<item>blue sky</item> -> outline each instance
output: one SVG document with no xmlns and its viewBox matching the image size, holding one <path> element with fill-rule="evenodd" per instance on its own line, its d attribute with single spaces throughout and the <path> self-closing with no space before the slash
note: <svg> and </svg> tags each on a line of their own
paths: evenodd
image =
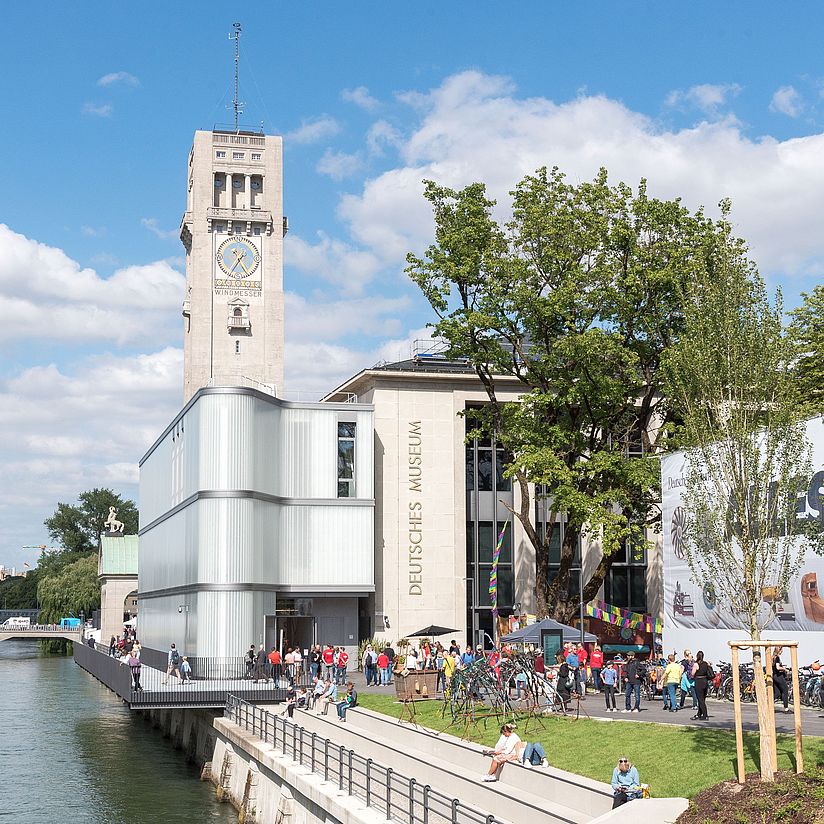
<svg viewBox="0 0 824 824">
<path fill-rule="evenodd" d="M 284 136 L 286 213 L 287 393 L 319 393 L 380 358 L 403 357 L 430 318 L 426 306 L 403 275 L 403 254 L 426 243 L 431 227 L 419 190 L 423 176 L 456 186 L 483 179 L 506 210 L 506 193 L 520 177 L 541 165 L 560 165 L 574 180 L 590 178 L 601 164 L 632 185 L 645 175 L 654 194 L 682 197 L 692 207 L 732 197 L 735 219 L 772 287 L 780 284 L 790 305 L 819 281 L 824 254 L 824 73 L 819 44 L 824 14 L 819 4 L 746 3 L 541 3 L 263 4 L 232 17 L 225 3 L 142 3 L 125 12 L 111 3 L 7 5 L 0 73 L 6 115 L 0 137 L 3 166 L 0 211 L 0 564 L 34 563 L 36 555 L 18 547 L 47 540 L 41 522 L 57 504 L 94 485 L 108 485 L 136 497 L 136 461 L 179 405 L 181 250 L 176 231 L 184 204 L 185 165 L 193 130 L 229 121 L 232 71 L 231 23 L 241 21 L 241 98 L 247 103 L 244 121 Z"/>
</svg>

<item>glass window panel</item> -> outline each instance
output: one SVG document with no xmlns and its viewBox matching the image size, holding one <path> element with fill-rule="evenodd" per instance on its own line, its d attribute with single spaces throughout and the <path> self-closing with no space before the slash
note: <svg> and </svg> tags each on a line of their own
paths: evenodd
<svg viewBox="0 0 824 824">
<path fill-rule="evenodd" d="M 474 562 L 474 531 L 472 522 L 467 522 L 466 527 L 467 562 L 471 563 Z"/>
<path fill-rule="evenodd" d="M 493 466 L 492 453 L 490 449 L 479 449 L 477 454 L 478 468 L 477 472 L 478 476 L 478 489 L 481 491 L 493 491 Z"/>
<path fill-rule="evenodd" d="M 560 564 L 561 540 L 561 530 L 560 525 L 556 523 L 553 528 L 549 548 L 549 564 Z M 546 528 L 550 528 L 548 524 Z"/>
<path fill-rule="evenodd" d="M 499 563 L 503 564 L 512 562 L 512 523 L 510 522 L 507 526 L 504 533 L 499 561 Z M 497 526 L 499 534 L 501 529 L 503 529 L 503 524 L 499 523 Z M 496 534 L 494 538 L 495 542 L 497 543 L 498 534 Z"/>
<path fill-rule="evenodd" d="M 505 463 L 504 451 L 500 449 L 496 451 L 495 457 L 496 459 L 496 487 L 498 491 L 511 491 L 512 488 L 511 479 L 504 477 Z"/>
<path fill-rule="evenodd" d="M 474 450 L 472 446 L 466 446 L 466 490 L 474 490 L 475 482 L 474 474 L 475 472 L 475 461 Z"/>
<path fill-rule="evenodd" d="M 611 590 L 611 604 L 618 607 L 629 608 L 629 570 L 625 567 L 613 567 L 610 574 Z"/>
<path fill-rule="evenodd" d="M 630 563 L 636 565 L 644 565 L 646 562 L 646 548 L 645 541 L 639 538 L 636 538 L 630 542 Z"/>
<path fill-rule="evenodd" d="M 640 612 L 646 612 L 646 568 L 629 568 L 630 578 L 630 608 L 635 611 Z"/>
<path fill-rule="evenodd" d="M 354 438 L 356 431 L 356 423 L 352 422 L 338 422 L 338 436 L 341 437 Z"/>
<path fill-rule="evenodd" d="M 338 443 L 338 479 L 349 479 L 353 478 L 354 464 L 354 441 L 345 439 L 341 439 Z"/>
<path fill-rule="evenodd" d="M 498 609 L 511 609 L 514 598 L 514 573 L 510 566 L 498 565 Z M 491 607 L 492 601 L 489 592 L 489 583 L 491 572 L 491 566 L 487 565 L 480 568 L 479 577 L 479 606 Z"/>
<path fill-rule="evenodd" d="M 492 559 L 492 552 L 496 536 L 494 535 L 492 522 L 487 521 L 483 521 L 478 523 L 478 560 L 482 563 L 491 563 Z"/>
<path fill-rule="evenodd" d="M 351 492 L 351 483 L 347 481 L 338 481 L 338 498 L 346 498 L 351 497 L 350 490 Z"/>
</svg>

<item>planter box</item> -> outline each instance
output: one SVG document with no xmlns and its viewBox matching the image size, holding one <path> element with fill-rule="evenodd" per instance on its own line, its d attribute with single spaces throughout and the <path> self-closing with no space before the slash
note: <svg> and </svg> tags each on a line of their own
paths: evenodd
<svg viewBox="0 0 824 824">
<path fill-rule="evenodd" d="M 402 701 L 417 700 L 423 700 L 437 697 L 437 670 L 415 671 L 410 671 L 408 675 L 404 676 L 401 671 L 393 672 L 397 698 Z"/>
</svg>

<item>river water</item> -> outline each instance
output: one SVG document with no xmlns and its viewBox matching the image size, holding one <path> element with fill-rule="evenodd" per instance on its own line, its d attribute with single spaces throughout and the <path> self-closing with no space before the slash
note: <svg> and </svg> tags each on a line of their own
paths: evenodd
<svg viewBox="0 0 824 824">
<path fill-rule="evenodd" d="M 237 815 L 229 805 L 216 803 L 212 784 L 200 782 L 198 771 L 157 731 L 135 716 L 120 700 L 66 657 L 41 657 L 35 641 L 7 641 L 0 643 L 0 823 L 5 824 L 185 824 L 237 822 Z"/>
</svg>

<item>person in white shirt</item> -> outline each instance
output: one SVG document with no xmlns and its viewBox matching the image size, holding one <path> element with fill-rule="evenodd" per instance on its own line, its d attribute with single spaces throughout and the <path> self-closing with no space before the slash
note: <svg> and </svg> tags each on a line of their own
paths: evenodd
<svg viewBox="0 0 824 824">
<path fill-rule="evenodd" d="M 417 653 L 414 647 L 411 645 L 407 651 L 405 662 L 405 666 L 407 670 L 413 671 L 417 670 L 418 666 L 418 658 Z"/>
<path fill-rule="evenodd" d="M 494 750 L 484 750 L 482 754 L 493 757 L 488 773 L 482 776 L 482 781 L 491 782 L 497 781 L 497 774 L 500 768 L 507 762 L 513 762 L 518 760 L 518 746 L 522 741 L 514 731 L 514 727 L 510 724 L 504 724 L 501 728 L 501 735 Z"/>
</svg>

